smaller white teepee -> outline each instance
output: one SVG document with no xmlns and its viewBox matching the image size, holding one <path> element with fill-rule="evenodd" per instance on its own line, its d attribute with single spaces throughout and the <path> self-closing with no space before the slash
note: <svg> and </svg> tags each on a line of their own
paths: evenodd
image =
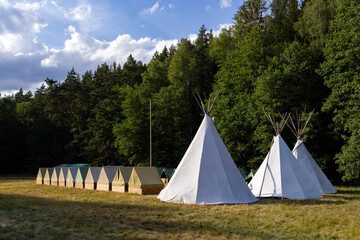
<svg viewBox="0 0 360 240">
<path fill-rule="evenodd" d="M 306 171 L 295 158 L 290 149 L 280 135 L 280 133 L 284 127 L 289 117 L 288 115 L 282 115 L 282 120 L 279 124 L 275 124 L 270 115 L 265 113 L 274 128 L 276 135 L 273 139 L 270 150 L 254 176 L 248 185 L 252 192 L 257 197 L 279 197 L 293 199 L 300 199 L 321 198 L 322 194 L 314 184 Z"/>
<path fill-rule="evenodd" d="M 295 157 L 304 168 L 311 177 L 316 184 L 315 184 L 319 189 L 320 192 L 325 193 L 336 193 L 335 189 L 324 173 L 321 169 L 308 151 L 305 145 L 301 139 L 301 137 L 314 111 L 314 109 L 305 121 L 304 116 L 303 117 L 303 122 L 301 116 L 297 114 L 297 128 L 291 117 L 290 119 L 291 125 L 289 127 L 297 138 L 298 139 L 292 151 L 292 152 Z"/>
</svg>

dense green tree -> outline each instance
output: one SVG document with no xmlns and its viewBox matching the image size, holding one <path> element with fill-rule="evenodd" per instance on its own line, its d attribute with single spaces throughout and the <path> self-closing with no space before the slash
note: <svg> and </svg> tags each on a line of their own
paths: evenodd
<svg viewBox="0 0 360 240">
<path fill-rule="evenodd" d="M 343 4 L 337 8 L 334 20 L 330 23 L 328 40 L 326 42 L 324 51 L 325 59 L 321 66 L 321 73 L 324 77 L 326 85 L 331 89 L 331 93 L 323 107 L 325 111 L 332 112 L 334 115 L 333 119 L 334 123 L 335 131 L 340 134 L 345 142 L 340 153 L 336 157 L 339 166 L 339 170 L 343 175 L 343 180 L 353 182 L 359 183 L 360 175 L 360 150 L 359 152 L 360 130 L 359 119 L 360 113 L 359 109 L 360 103 L 360 40 L 360 15 L 358 14 L 360 10 L 360 2 L 353 0 L 344 0 Z"/>
</svg>

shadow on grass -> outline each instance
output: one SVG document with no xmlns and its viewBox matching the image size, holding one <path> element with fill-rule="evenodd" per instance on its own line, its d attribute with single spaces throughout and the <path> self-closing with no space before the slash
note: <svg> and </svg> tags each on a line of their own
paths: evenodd
<svg viewBox="0 0 360 240">
<path fill-rule="evenodd" d="M 179 238 L 206 238 L 219 236 L 227 238 L 240 237 L 272 239 L 276 237 L 270 233 L 258 232 L 240 227 L 230 221 L 227 225 L 215 223 L 212 218 L 204 219 L 198 211 L 194 217 L 193 212 L 180 207 L 176 204 L 165 204 L 153 203 L 146 198 L 143 203 L 109 203 L 74 201 L 60 200 L 22 195 L 0 194 L 0 229 L 0 239 L 73 239 L 77 238 L 82 239 L 150 239 Z"/>
<path fill-rule="evenodd" d="M 338 190 L 337 193 L 340 194 L 344 194 L 359 195 L 360 197 L 360 190 L 356 189 L 352 190 L 350 189 L 346 189 L 348 190 Z"/>
<path fill-rule="evenodd" d="M 346 197 L 342 196 L 336 196 L 338 197 L 336 201 L 330 199 L 334 197 L 333 196 L 332 194 L 330 198 L 329 195 L 327 195 L 320 199 L 295 199 L 275 198 L 257 198 L 260 200 L 254 203 L 255 204 L 261 204 L 259 205 L 266 204 L 286 204 L 307 205 L 339 205 L 344 204 L 347 202 L 344 200 L 350 200 Z"/>
</svg>

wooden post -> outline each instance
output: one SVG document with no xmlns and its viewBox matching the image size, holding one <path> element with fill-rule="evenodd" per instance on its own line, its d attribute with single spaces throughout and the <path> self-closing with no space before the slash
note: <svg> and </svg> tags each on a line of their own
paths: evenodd
<svg viewBox="0 0 360 240">
<path fill-rule="evenodd" d="M 150 100 L 150 167 L 152 167 L 152 120 L 151 109 L 152 111 L 151 106 L 151 98 Z"/>
</svg>

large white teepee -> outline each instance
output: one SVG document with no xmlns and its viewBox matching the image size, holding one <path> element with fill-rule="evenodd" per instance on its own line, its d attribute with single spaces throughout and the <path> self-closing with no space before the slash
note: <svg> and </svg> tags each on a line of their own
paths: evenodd
<svg viewBox="0 0 360 240">
<path fill-rule="evenodd" d="M 249 189 L 226 148 L 214 125 L 213 121 L 207 113 L 210 109 L 206 112 L 204 106 L 203 108 L 205 115 L 203 120 L 194 138 L 178 166 L 167 186 L 160 193 L 157 197 L 162 201 L 166 202 L 196 204 L 228 204 L 249 203 L 257 201 Z"/>
<path fill-rule="evenodd" d="M 305 145 L 301 139 L 302 134 L 304 131 L 313 113 L 313 110 L 307 119 L 305 123 L 300 123 L 301 119 L 301 116 L 297 116 L 297 122 L 298 120 L 297 129 L 291 118 L 291 121 L 292 126 L 290 128 L 298 139 L 292 151 L 292 152 L 295 157 L 304 168 L 311 177 L 313 181 L 318 188 L 320 192 L 325 193 L 335 193 L 337 192 L 322 170 L 321 169 L 308 151 Z"/>
<path fill-rule="evenodd" d="M 315 185 L 306 171 L 295 158 L 291 151 L 283 139 L 280 134 L 287 120 L 283 114 L 280 125 L 275 125 L 270 115 L 265 113 L 272 124 L 276 133 L 276 135 L 273 140 L 270 150 L 260 167 L 248 185 L 252 192 L 257 197 L 278 197 L 294 199 L 322 198 L 322 194 Z"/>
</svg>

